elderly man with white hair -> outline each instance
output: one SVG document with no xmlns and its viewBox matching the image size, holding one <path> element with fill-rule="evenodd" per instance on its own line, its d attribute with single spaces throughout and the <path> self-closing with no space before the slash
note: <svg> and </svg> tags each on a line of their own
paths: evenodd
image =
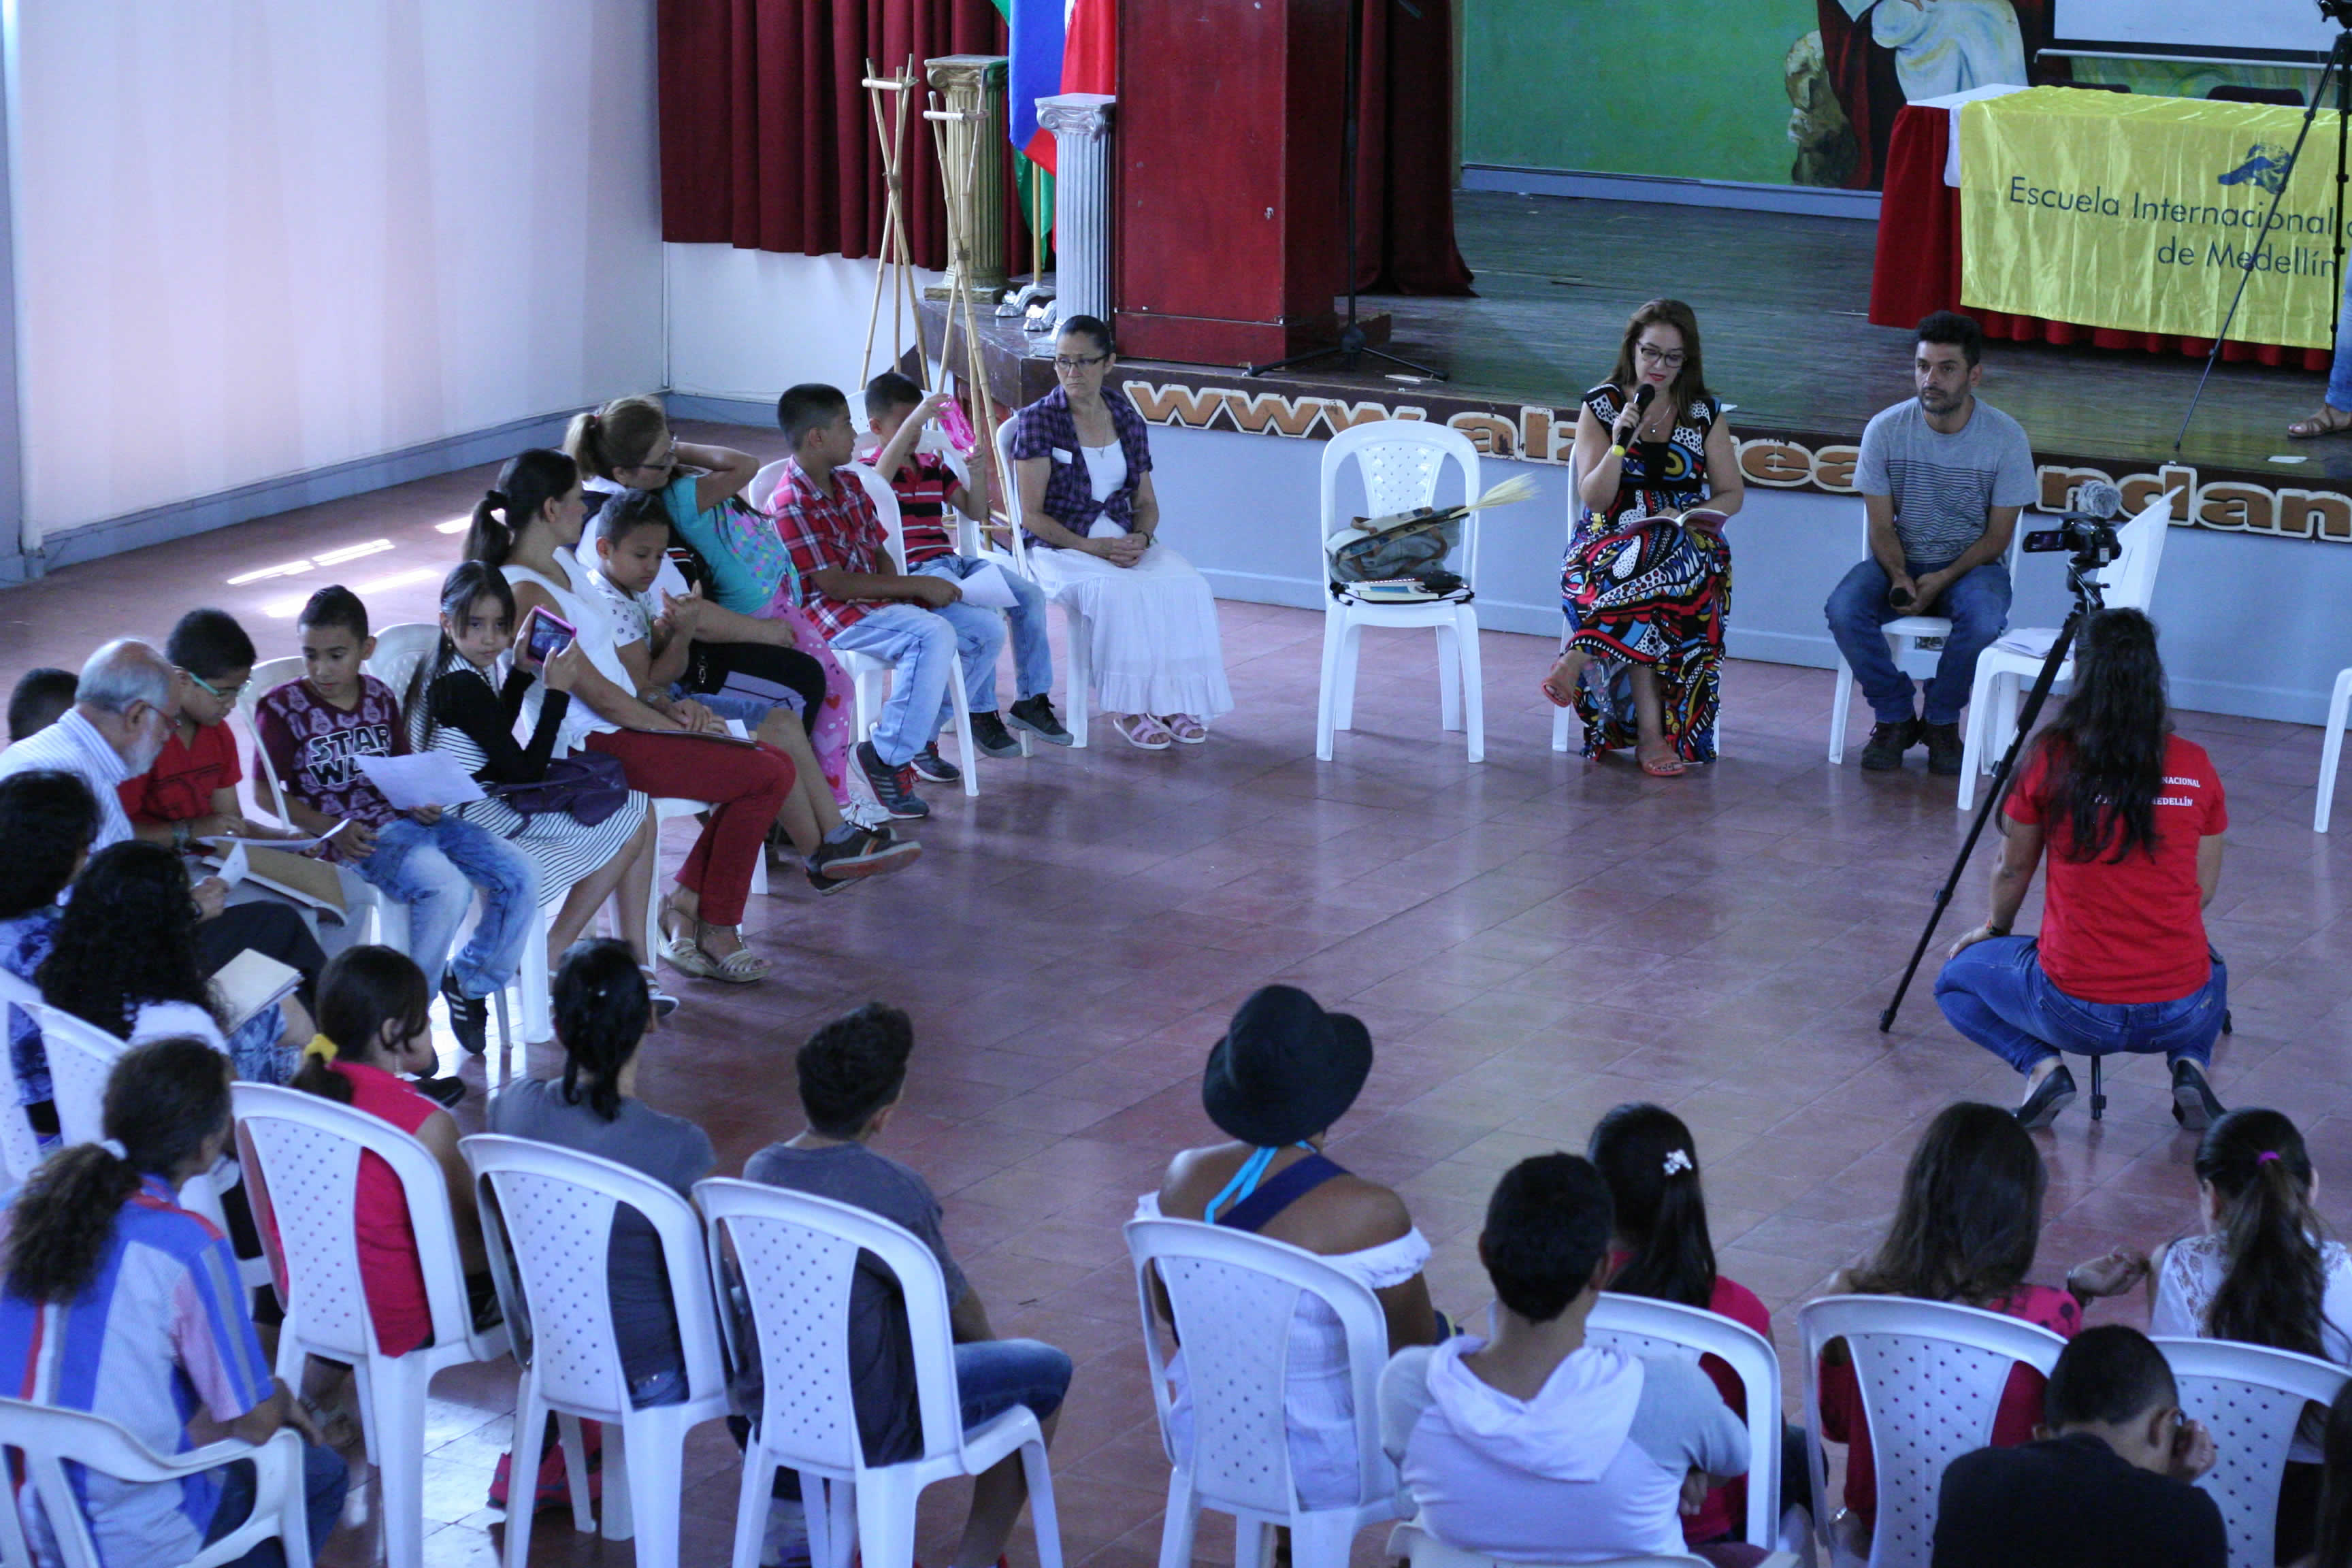
<svg viewBox="0 0 2352 1568">
<path fill-rule="evenodd" d="M 57 722 L 0 752 L 0 777 L 37 769 L 62 771 L 83 778 L 99 804 L 100 820 L 92 852 L 131 837 L 132 829 L 118 795 L 120 784 L 148 771 L 169 736 L 177 715 L 172 667 L 156 648 L 138 639 L 121 638 L 107 643 L 91 654 L 80 670 L 73 705 Z"/>
</svg>

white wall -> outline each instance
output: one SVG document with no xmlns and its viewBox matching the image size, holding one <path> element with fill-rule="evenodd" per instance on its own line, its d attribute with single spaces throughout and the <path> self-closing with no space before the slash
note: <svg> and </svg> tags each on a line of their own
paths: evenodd
<svg viewBox="0 0 2352 1568">
<path fill-rule="evenodd" d="M 666 246 L 669 386 L 677 394 L 772 405 L 784 387 L 805 382 L 825 382 L 849 390 L 863 384 L 859 364 L 874 305 L 876 262 L 749 250 L 712 244 Z M 890 363 L 892 302 L 884 300 L 876 321 L 872 371 Z M 901 312 L 901 342 L 910 348 L 916 341 L 911 313 Z M 935 280 L 938 274 L 922 273 L 920 283 Z"/>
<path fill-rule="evenodd" d="M 654 0 L 46 0 L 19 5 L 16 192 L 27 542 L 83 524 L 658 387 L 663 367 L 654 77 Z"/>
</svg>

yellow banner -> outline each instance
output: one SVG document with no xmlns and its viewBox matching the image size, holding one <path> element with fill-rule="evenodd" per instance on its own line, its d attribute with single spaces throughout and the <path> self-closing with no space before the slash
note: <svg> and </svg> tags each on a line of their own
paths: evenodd
<svg viewBox="0 0 2352 1568">
<path fill-rule="evenodd" d="M 2288 166 L 2303 111 L 2290 108 L 2044 88 L 1966 105 L 1961 121 L 1962 302 L 1973 307 L 2120 330 L 2210 338 L 2244 279 L 2245 296 L 2229 336 L 2236 340 L 2326 349 L 2336 290 L 2334 248 L 2336 115 L 2323 111 L 2305 142 L 2299 170 Z M 2269 241 L 2254 253 L 2267 221 Z"/>
</svg>

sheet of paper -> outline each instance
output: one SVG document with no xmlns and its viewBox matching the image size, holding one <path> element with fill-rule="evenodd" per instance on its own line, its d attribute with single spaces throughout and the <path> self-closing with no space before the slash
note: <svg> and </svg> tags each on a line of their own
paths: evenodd
<svg viewBox="0 0 2352 1568">
<path fill-rule="evenodd" d="M 243 842 L 239 841 L 233 844 L 215 873 L 226 887 L 234 888 L 242 882 L 249 873 L 249 863 L 247 850 Z"/>
<path fill-rule="evenodd" d="M 980 608 L 1011 609 L 1018 602 L 1000 566 L 993 563 L 985 563 L 960 581 L 961 602 Z"/>
<path fill-rule="evenodd" d="M 429 806 L 456 806 L 486 798 L 481 787 L 449 753 L 437 750 L 396 756 L 361 755 L 353 759 L 362 772 L 396 810 L 408 811 Z"/>
</svg>

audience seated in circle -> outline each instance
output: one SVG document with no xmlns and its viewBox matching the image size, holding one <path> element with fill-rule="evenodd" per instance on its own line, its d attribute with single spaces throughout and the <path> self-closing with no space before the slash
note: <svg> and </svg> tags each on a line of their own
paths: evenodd
<svg viewBox="0 0 2352 1568">
<path fill-rule="evenodd" d="M 1844 1272 L 1842 1292 L 1906 1296 L 1956 1303 L 2013 1316 L 2071 1339 L 2082 1327 L 2082 1310 L 2089 1300 L 2121 1294 L 2146 1276 L 2147 1259 L 2121 1249 L 2069 1270 L 2065 1290 L 2026 1283 L 2037 1253 L 2047 1174 L 2032 1137 L 2009 1112 L 1979 1101 L 1949 1105 L 1929 1123 L 1909 1162 L 1892 1224 L 1871 1261 Z M 1875 1464 L 1858 1383 L 1843 1341 L 1831 1342 L 1819 1370 L 1822 1437 L 1847 1446 L 1843 1505 L 1865 1543 L 1876 1513 Z M 2021 1365 L 2012 1370 L 1994 1420 L 1992 1446 L 2011 1447 L 2027 1440 L 2041 1417 L 2042 1374 Z"/>
<path fill-rule="evenodd" d="M 134 1047 L 114 1067 L 102 1104 L 106 1142 L 76 1144 L 51 1156 L 16 1194 L 5 1215 L 5 1292 L 0 1292 L 0 1365 L 11 1369 L 10 1387 L 49 1405 L 90 1412 L 120 1424 L 159 1456 L 194 1448 L 187 1420 L 199 1410 L 234 1438 L 258 1444 L 289 1425 L 301 1434 L 310 1545 L 317 1552 L 339 1519 L 349 1479 L 344 1460 L 326 1447 L 290 1389 L 271 1375 L 227 1238 L 208 1221 L 178 1206 L 178 1189 L 220 1160 L 233 1139 L 227 1063 L 204 1040 L 170 1037 Z M 90 1473 L 82 1479 L 89 1522 L 104 1568 L 180 1563 L 247 1521 L 254 1502 L 257 1474 L 249 1459 L 181 1483 L 130 1484 Z M 283 1555 L 272 1541 L 240 1560 L 240 1568 L 282 1568 Z"/>
<path fill-rule="evenodd" d="M 1033 1411 L 1050 1443 L 1074 1367 L 1067 1353 L 1036 1340 L 998 1338 L 982 1300 L 958 1267 L 940 1228 L 940 1205 L 919 1173 L 869 1147 L 885 1131 L 902 1094 L 914 1037 L 905 1012 L 871 1003 L 819 1028 L 800 1049 L 795 1065 L 806 1125 L 798 1135 L 759 1151 L 744 1166 L 744 1179 L 811 1194 L 867 1210 L 900 1226 L 926 1243 L 939 1261 L 950 1299 L 957 1384 L 966 1428 L 983 1424 L 1019 1403 Z M 857 1423 L 868 1465 L 898 1463 L 921 1452 L 911 1346 L 893 1278 L 862 1254 L 850 1294 L 850 1360 Z M 1011 1455 L 976 1478 L 970 1510 L 951 1568 L 984 1568 L 999 1560 L 1028 1492 L 1018 1455 Z"/>
<path fill-rule="evenodd" d="M 1160 1189 L 1139 1197 L 1135 1217 L 1198 1220 L 1251 1232 L 1313 1252 L 1372 1290 L 1384 1310 L 1390 1351 L 1435 1343 L 1447 1330 L 1433 1309 L 1423 1272 L 1431 1249 L 1394 1191 L 1349 1173 L 1321 1152 L 1329 1131 L 1357 1098 L 1372 1067 L 1373 1047 L 1363 1023 L 1349 1015 L 1326 1012 L 1304 990 L 1270 984 L 1245 1000 L 1209 1055 L 1202 1086 L 1202 1109 L 1231 1141 L 1176 1153 Z M 1292 1322 L 1285 1408 L 1293 1477 L 1305 1508 L 1332 1508 L 1352 1502 L 1361 1486 L 1344 1330 L 1334 1313 L 1318 1298 L 1302 1294 Z M 1167 1363 L 1175 1395 L 1172 1423 L 1181 1447 L 1192 1442 L 1192 1405 L 1181 1349 Z"/>
<path fill-rule="evenodd" d="M 714 1171 L 717 1157 L 709 1136 L 696 1123 L 656 1110 L 635 1097 L 638 1049 L 652 1016 L 648 987 L 628 948 L 607 939 L 582 943 L 567 953 L 551 984 L 554 1023 L 566 1062 L 561 1079 L 528 1079 L 513 1084 L 490 1099 L 489 1131 L 562 1146 L 628 1165 L 690 1199 L 692 1185 Z M 625 1205 L 614 1212 L 608 1258 L 608 1285 L 615 1333 L 633 1402 L 640 1407 L 681 1402 L 686 1396 L 684 1359 L 660 1242 L 649 1220 Z"/>
<path fill-rule="evenodd" d="M 1393 1358 L 1381 1379 L 1382 1443 L 1397 1463 L 1402 1489 L 1425 1528 L 1448 1545 L 1505 1561 L 1552 1564 L 1685 1551 L 1682 1513 L 1697 1509 L 1705 1494 L 1748 1468 L 1748 1432 L 1696 1363 L 1676 1357 L 1642 1358 L 1586 1343 L 1586 1322 L 1611 1272 L 1612 1206 L 1608 1185 L 1587 1160 L 1557 1152 L 1523 1161 L 1505 1174 L 1490 1199 L 1477 1252 L 1496 1292 L 1491 1338 L 1461 1334 L 1434 1348 L 1406 1348 Z M 1766 1555 L 1759 1547 L 1726 1542 L 1692 1548 L 1710 1563 L 1744 1568 Z"/>
<path fill-rule="evenodd" d="M 1934 1568 L 2227 1568 L 2229 1554 L 2225 1524 L 2214 1499 L 2193 1485 L 2217 1460 L 2214 1436 L 2182 1415 L 2174 1378 L 2161 1352 L 2145 1335 L 2123 1324 L 2086 1327 L 2064 1348 L 2048 1379 L 2036 1439 L 2018 1447 L 1981 1448 L 1953 1460 L 1942 1478 L 1933 1554 Z"/>
<path fill-rule="evenodd" d="M 438 977 L 452 1031 L 469 1052 L 486 1050 L 488 998 L 516 978 L 541 891 L 535 866 L 522 851 L 458 816 L 432 806 L 399 812 L 361 771 L 357 757 L 404 754 L 411 749 L 395 692 L 361 668 L 375 649 L 365 606 L 349 589 L 334 584 L 313 593 L 296 618 L 306 674 L 263 695 L 254 722 L 283 794 L 282 812 L 305 835 L 334 834 L 324 852 L 409 912 L 408 954 L 429 977 Z M 457 935 L 479 890 L 483 911 L 464 948 L 455 951 Z"/>
</svg>

